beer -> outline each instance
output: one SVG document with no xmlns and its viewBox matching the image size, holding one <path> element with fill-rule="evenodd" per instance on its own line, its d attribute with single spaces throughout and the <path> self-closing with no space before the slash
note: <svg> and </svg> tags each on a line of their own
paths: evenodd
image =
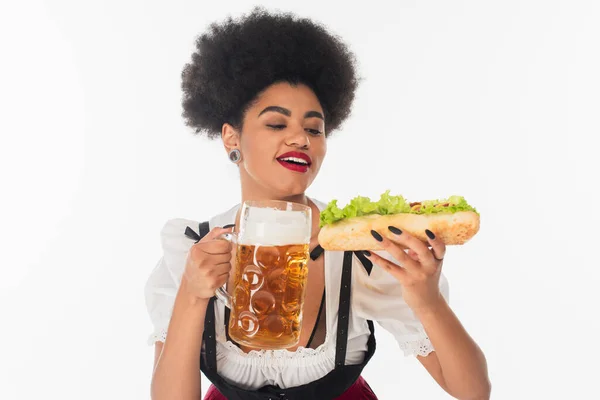
<svg viewBox="0 0 600 400">
<path fill-rule="evenodd" d="M 264 349 L 276 349 L 293 347 L 298 342 L 301 328 L 302 312 L 308 268 L 309 248 L 308 244 L 293 244 L 277 246 L 267 246 L 238 244 L 235 259 L 236 266 L 232 297 L 232 307 L 229 325 L 229 333 L 232 339 L 242 345 Z"/>
<path fill-rule="evenodd" d="M 264 349 L 284 349 L 296 346 L 299 342 L 306 283 L 308 275 L 309 244 L 311 236 L 312 220 L 310 207 L 290 202 L 265 200 L 267 201 L 245 201 L 240 212 L 239 232 L 223 234 L 222 238 L 231 241 L 235 246 L 235 255 L 232 260 L 233 285 L 226 290 L 219 288 L 215 294 L 231 311 L 228 328 L 231 339 L 245 347 Z"/>
</svg>

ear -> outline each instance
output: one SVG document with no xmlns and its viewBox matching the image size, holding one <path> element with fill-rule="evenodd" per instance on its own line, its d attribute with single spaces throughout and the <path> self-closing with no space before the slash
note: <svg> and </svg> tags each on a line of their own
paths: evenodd
<svg viewBox="0 0 600 400">
<path fill-rule="evenodd" d="M 232 149 L 237 148 L 239 149 L 240 145 L 239 140 L 240 136 L 238 131 L 234 127 L 227 123 L 222 125 L 222 132 L 221 136 L 226 152 L 229 153 Z"/>
</svg>

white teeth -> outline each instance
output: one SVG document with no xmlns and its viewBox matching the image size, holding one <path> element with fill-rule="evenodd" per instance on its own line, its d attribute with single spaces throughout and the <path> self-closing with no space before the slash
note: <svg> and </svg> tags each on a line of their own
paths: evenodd
<svg viewBox="0 0 600 400">
<path fill-rule="evenodd" d="M 299 158 L 291 157 L 285 157 L 287 158 L 283 158 L 280 160 L 286 161 L 290 161 L 298 163 L 305 165 L 308 165 L 307 161 L 304 160 Z"/>
</svg>

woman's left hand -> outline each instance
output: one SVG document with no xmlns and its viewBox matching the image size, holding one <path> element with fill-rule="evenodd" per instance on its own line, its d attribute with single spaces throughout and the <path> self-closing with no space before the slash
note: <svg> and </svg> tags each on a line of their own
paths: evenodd
<svg viewBox="0 0 600 400">
<path fill-rule="evenodd" d="M 415 312 L 435 308 L 443 299 L 439 286 L 440 275 L 444 257 L 446 252 L 446 246 L 434 233 L 428 230 L 426 232 L 431 249 L 422 241 L 395 227 L 389 227 L 390 235 L 383 235 L 379 232 L 371 231 L 375 241 L 379 241 L 384 248 L 394 259 L 398 261 L 399 265 L 387 260 L 372 252 L 364 252 L 367 257 L 375 264 L 383 268 L 395 277 L 403 287 L 403 297 L 407 304 Z M 408 248 L 407 253 L 401 246 Z"/>
</svg>

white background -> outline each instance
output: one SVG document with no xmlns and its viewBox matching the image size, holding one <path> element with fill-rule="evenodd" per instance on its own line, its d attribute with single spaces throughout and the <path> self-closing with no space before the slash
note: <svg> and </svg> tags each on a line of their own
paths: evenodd
<svg viewBox="0 0 600 400">
<path fill-rule="evenodd" d="M 600 5 L 593 1 L 455 1 L 343 2 L 305 1 L 270 1 L 261 3 L 318 19 L 343 38 L 357 54 L 362 81 L 352 115 L 343 130 L 330 139 L 328 158 L 309 194 L 324 201 L 337 197 L 343 203 L 358 193 L 375 197 L 388 188 L 411 199 L 463 195 L 482 212 L 482 230 L 469 244 L 449 249 L 444 269 L 451 286 L 451 306 L 487 355 L 494 399 L 537 399 L 596 398 L 600 327 L 597 315 L 600 258 L 596 228 L 599 224 L 598 147 L 600 96 Z M 194 40 L 210 23 L 251 10 L 252 2 L 151 1 L 131 0 L 92 2 L 87 1 L 5 2 L 0 10 L 0 128 L 1 220 L 0 307 L 0 399 L 148 399 L 154 349 L 145 343 L 152 328 L 144 305 L 143 284 L 160 256 L 159 231 L 167 218 L 180 217 L 204 220 L 239 201 L 237 174 L 218 142 L 194 136 L 181 119 L 180 71 L 192 52 Z M 363 374 L 381 399 L 448 399 L 414 358 L 403 358 L 390 335 L 379 327 L 377 353 Z"/>
</svg>

